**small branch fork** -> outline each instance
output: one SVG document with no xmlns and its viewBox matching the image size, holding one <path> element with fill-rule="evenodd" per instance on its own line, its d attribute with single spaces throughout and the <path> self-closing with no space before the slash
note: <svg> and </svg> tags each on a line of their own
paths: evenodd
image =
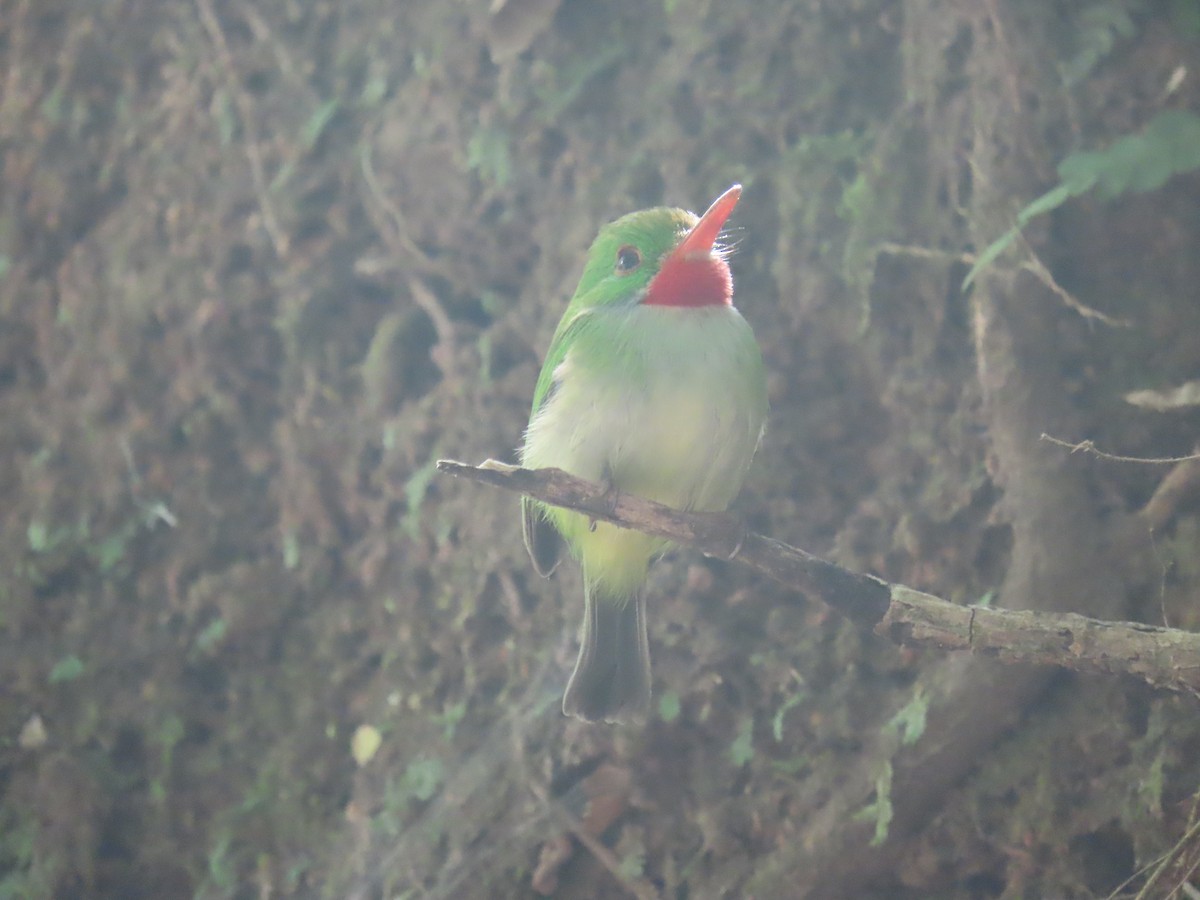
<svg viewBox="0 0 1200 900">
<path fill-rule="evenodd" d="M 440 472 L 527 495 L 544 502 L 693 547 L 710 556 L 734 559 L 794 590 L 820 600 L 859 625 L 904 645 L 952 650 L 967 649 L 1008 662 L 1057 666 L 1089 674 L 1131 674 L 1158 688 L 1200 695 L 1200 634 L 1136 623 L 1103 621 L 1084 616 L 956 605 L 928 594 L 848 570 L 799 549 L 749 531 L 733 513 L 686 513 L 629 494 L 605 492 L 605 488 L 557 469 L 531 470 L 490 460 L 478 466 L 443 459 L 436 464 Z"/>
</svg>

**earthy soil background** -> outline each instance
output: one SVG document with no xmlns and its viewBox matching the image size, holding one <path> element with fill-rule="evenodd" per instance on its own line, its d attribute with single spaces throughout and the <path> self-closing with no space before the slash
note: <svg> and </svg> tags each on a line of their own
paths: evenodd
<svg viewBox="0 0 1200 900">
<path fill-rule="evenodd" d="M 1166 112 L 1200 112 L 1200 4 L 1193 0 L 766 0 L 756 3 L 529 0 L 417 3 L 406 0 L 0 0 L 0 898 L 333 897 L 650 897 L 1067 897 L 1197 895 L 1200 702 L 1117 680 L 1086 679 L 898 648 L 733 565 L 676 551 L 653 569 L 650 606 L 657 714 L 642 726 L 587 726 L 558 713 L 582 603 L 575 569 L 541 581 L 523 556 L 514 495 L 435 475 L 435 459 L 513 458 L 543 351 L 600 223 L 660 202 L 700 209 L 735 180 L 747 187 L 735 215 L 737 303 L 759 336 L 772 381 L 770 431 L 737 507 L 757 530 L 860 569 L 956 600 L 1200 627 L 1200 510 L 1192 467 L 1115 462 L 1039 441 L 1042 432 L 1125 455 L 1172 458 L 1194 450 L 1200 407 L 1136 407 L 1123 395 L 1200 379 L 1200 178 L 1190 157 L 1146 140 L 1122 159 L 1134 177 L 1084 192 L 1038 217 L 967 293 L 960 287 L 975 255 L 1011 227 L 1025 206 L 1060 182 L 1055 166 L 1072 153 L 1120 147 Z M 562 839 L 583 815 L 601 844 Z"/>
</svg>

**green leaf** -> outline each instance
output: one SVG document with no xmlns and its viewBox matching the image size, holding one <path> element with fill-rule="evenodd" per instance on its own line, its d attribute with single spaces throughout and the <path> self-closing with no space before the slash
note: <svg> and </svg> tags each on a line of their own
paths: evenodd
<svg viewBox="0 0 1200 900">
<path fill-rule="evenodd" d="M 643 848 L 637 848 L 622 856 L 619 862 L 618 870 L 625 879 L 637 879 L 643 876 L 645 868 L 645 852 Z"/>
<path fill-rule="evenodd" d="M 362 107 L 373 108 L 379 105 L 386 96 L 388 89 L 388 82 L 386 77 L 382 75 L 375 75 L 366 82 L 361 90 L 358 102 Z"/>
<path fill-rule="evenodd" d="M 1098 2 L 1086 6 L 1073 24 L 1077 52 L 1062 66 L 1063 82 L 1068 85 L 1079 83 L 1113 50 L 1119 38 L 1129 39 L 1136 31 L 1132 18 L 1124 3 L 1114 2 Z"/>
<path fill-rule="evenodd" d="M 53 667 L 48 677 L 49 684 L 55 684 L 62 683 L 77 679 L 84 673 L 84 663 L 76 656 L 72 654 L 62 658 Z"/>
<path fill-rule="evenodd" d="M 218 129 L 221 146 L 226 147 L 230 145 L 238 129 L 237 114 L 233 103 L 227 93 L 223 91 L 217 91 L 214 96 L 212 109 Z"/>
<path fill-rule="evenodd" d="M 208 874 L 213 883 L 221 890 L 231 892 L 236 884 L 235 863 L 230 849 L 233 841 L 230 833 L 223 831 L 217 839 L 209 854 L 208 863 Z"/>
<path fill-rule="evenodd" d="M 202 653 L 209 653 L 219 644 L 226 634 L 228 626 L 227 620 L 222 617 L 217 617 L 204 628 L 197 636 L 195 640 L 195 649 Z"/>
<path fill-rule="evenodd" d="M 444 778 L 444 769 L 442 763 L 436 759 L 420 759 L 409 764 L 403 777 L 404 786 L 409 793 L 418 800 L 427 801 L 435 795 Z"/>
<path fill-rule="evenodd" d="M 805 753 L 782 760 L 772 760 L 770 764 L 773 771 L 785 776 L 792 777 L 804 770 L 812 765 L 811 759 Z"/>
<path fill-rule="evenodd" d="M 1018 227 L 1022 227 L 1035 217 L 1045 214 L 1055 209 L 1068 199 L 1088 190 L 1094 182 L 1090 182 L 1085 186 L 1079 186 L 1068 183 L 1064 183 L 1037 198 L 1018 214 Z"/>
<path fill-rule="evenodd" d="M 436 473 L 436 456 L 414 471 L 407 480 L 404 486 L 404 490 L 407 504 L 407 512 L 402 523 L 404 530 L 411 536 L 415 538 L 419 532 L 420 510 L 427 492 Z"/>
<path fill-rule="evenodd" d="M 1020 233 L 1020 228 L 1014 227 L 987 247 L 977 258 L 975 263 L 970 270 L 964 280 L 961 287 L 964 291 L 968 289 L 978 274 L 1002 254 Z"/>
<path fill-rule="evenodd" d="M 741 723 L 738 734 L 731 746 L 729 751 L 730 757 L 735 766 L 741 767 L 748 763 L 754 758 L 755 752 L 753 746 L 753 728 L 754 722 L 752 717 L 748 717 Z"/>
<path fill-rule="evenodd" d="M 1200 169 L 1200 117 L 1190 111 L 1173 109 L 1160 112 L 1141 133 L 1122 136 L 1105 150 L 1075 152 L 1062 160 L 1057 168 L 1060 184 L 1027 205 L 1018 215 L 1016 225 L 991 244 L 981 253 L 963 281 L 962 289 L 967 290 L 982 270 L 994 262 L 1011 244 L 1030 220 L 1054 210 L 1069 198 L 1079 196 L 1094 189 L 1099 200 L 1110 200 L 1127 193 L 1141 193 L 1161 188 L 1172 176 Z"/>
<path fill-rule="evenodd" d="M 447 741 L 453 741 L 457 726 L 465 717 L 467 710 L 467 701 L 463 699 L 444 708 L 442 713 L 433 715 L 433 720 L 442 725 L 444 736 Z"/>
<path fill-rule="evenodd" d="M 512 165 L 508 134 L 499 128 L 479 128 L 468 141 L 467 150 L 467 165 L 470 170 L 477 172 L 483 181 L 500 188 L 506 187 L 511 177 Z"/>
<path fill-rule="evenodd" d="M 1132 134 L 1121 137 L 1105 150 L 1079 152 L 1066 157 L 1058 166 L 1058 173 L 1064 184 L 1071 185 L 1073 195 L 1081 194 L 1094 186 L 1100 199 L 1112 199 L 1126 192 L 1144 192 L 1162 187 L 1172 176 L 1200 168 L 1200 117 L 1186 110 L 1165 110 L 1157 115 L 1140 134 Z"/>
<path fill-rule="evenodd" d="M 290 531 L 284 535 L 282 549 L 283 563 L 286 570 L 291 571 L 296 569 L 300 561 L 300 544 L 298 536 L 294 532 Z"/>
<path fill-rule="evenodd" d="M 64 85 L 60 82 L 54 86 L 42 101 L 39 107 L 39 112 L 52 123 L 57 124 L 63 120 L 63 100 L 65 93 Z"/>
<path fill-rule="evenodd" d="M 774 739 L 778 742 L 782 741 L 783 723 L 784 716 L 787 712 L 801 703 L 807 696 L 807 692 L 801 689 L 787 698 L 777 711 L 773 719 L 772 728 Z"/>
<path fill-rule="evenodd" d="M 1071 197 L 1090 189 L 1095 182 L 1095 177 L 1080 176 L 1077 181 L 1069 181 L 1065 178 L 1063 183 L 1034 200 L 1018 214 L 1017 225 L 991 244 L 980 254 L 964 280 L 962 289 L 966 290 L 980 271 L 990 264 L 1010 246 L 1020 233 L 1020 229 L 1034 217 L 1050 212 Z"/>
<path fill-rule="evenodd" d="M 162 744 L 164 765 L 169 762 L 171 750 L 185 737 L 185 728 L 183 720 L 175 714 L 170 714 L 161 722 L 153 737 L 158 743 Z"/>
<path fill-rule="evenodd" d="M 124 530 L 111 535 L 103 540 L 96 549 L 96 558 L 101 572 L 107 573 L 114 569 L 125 556 L 128 540 L 128 535 Z"/>
<path fill-rule="evenodd" d="M 339 108 L 339 100 L 335 98 L 327 101 L 320 105 L 311 115 L 306 123 L 302 132 L 302 143 L 307 150 L 311 150 L 319 140 L 321 136 Z"/>
<path fill-rule="evenodd" d="M 910 745 L 915 743 L 924 732 L 926 725 L 926 719 L 929 706 L 929 698 L 923 689 L 917 688 L 909 702 L 894 715 L 885 727 L 885 731 L 891 731 L 897 735 L 903 745 Z"/>
<path fill-rule="evenodd" d="M 887 840 L 890 824 L 894 815 L 894 809 L 891 802 L 890 793 L 893 777 L 893 768 L 891 762 L 886 761 L 876 779 L 876 797 L 875 801 L 854 814 L 852 818 L 856 821 L 875 822 L 875 831 L 870 846 L 880 846 Z"/>
<path fill-rule="evenodd" d="M 681 713 L 681 701 L 679 695 L 673 691 L 668 691 L 659 697 L 659 715 L 662 720 L 668 724 L 677 720 Z"/>
<path fill-rule="evenodd" d="M 28 525 L 27 532 L 27 539 L 31 550 L 37 553 L 43 552 L 50 547 L 49 530 L 44 522 L 35 520 Z"/>
<path fill-rule="evenodd" d="M 1162 112 L 1152 121 L 1146 133 L 1153 140 L 1163 142 L 1169 150 L 1169 156 L 1172 174 L 1180 174 L 1200 168 L 1200 117 L 1190 111 L 1173 109 Z"/>
<path fill-rule="evenodd" d="M 1099 179 L 1103 166 L 1103 154 L 1097 151 L 1085 151 L 1072 154 L 1061 161 L 1057 169 L 1062 185 L 1068 189 L 1071 196 L 1078 196 L 1092 189 Z"/>
</svg>

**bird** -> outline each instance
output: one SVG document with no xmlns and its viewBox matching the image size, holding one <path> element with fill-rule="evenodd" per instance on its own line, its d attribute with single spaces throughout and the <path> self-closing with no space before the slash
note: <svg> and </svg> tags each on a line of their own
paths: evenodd
<svg viewBox="0 0 1200 900">
<path fill-rule="evenodd" d="M 737 183 L 721 194 L 701 216 L 679 208 L 658 207 L 630 213 L 602 227 L 589 249 L 580 281 L 555 331 L 536 384 L 531 413 L 519 453 L 521 465 L 528 468 L 554 467 L 604 485 L 608 491 L 629 493 L 685 511 L 724 511 L 739 491 L 763 434 L 769 406 L 761 351 L 748 323 L 734 306 L 729 247 L 719 239 L 743 189 Z M 667 541 L 525 497 L 521 500 L 522 536 L 535 571 L 548 578 L 558 566 L 564 546 L 581 563 L 584 585 L 584 610 L 578 659 L 563 696 L 562 713 L 591 722 L 625 722 L 644 717 L 651 705 L 651 676 L 644 587 L 650 562 L 671 546 Z"/>
</svg>

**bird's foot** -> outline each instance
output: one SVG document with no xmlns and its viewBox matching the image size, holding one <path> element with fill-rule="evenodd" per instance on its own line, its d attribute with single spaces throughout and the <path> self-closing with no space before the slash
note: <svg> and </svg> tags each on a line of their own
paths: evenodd
<svg viewBox="0 0 1200 900">
<path fill-rule="evenodd" d="M 737 539 L 733 548 L 726 557 L 727 561 L 733 561 L 741 551 L 746 537 L 747 531 L 743 522 L 741 522 L 737 535 Z"/>
<path fill-rule="evenodd" d="M 721 514 L 721 523 L 715 537 L 719 537 L 720 544 L 733 547 L 729 551 L 719 550 L 705 554 L 712 558 L 718 558 L 727 561 L 734 561 L 742 550 L 746 540 L 750 533 L 746 520 L 740 515 L 728 512 Z"/>
<path fill-rule="evenodd" d="M 603 481 L 603 490 L 596 499 L 606 514 L 614 515 L 622 493 L 613 480 L 611 473 L 607 473 Z M 598 522 L 593 517 L 589 522 L 589 531 L 595 532 Z"/>
</svg>

